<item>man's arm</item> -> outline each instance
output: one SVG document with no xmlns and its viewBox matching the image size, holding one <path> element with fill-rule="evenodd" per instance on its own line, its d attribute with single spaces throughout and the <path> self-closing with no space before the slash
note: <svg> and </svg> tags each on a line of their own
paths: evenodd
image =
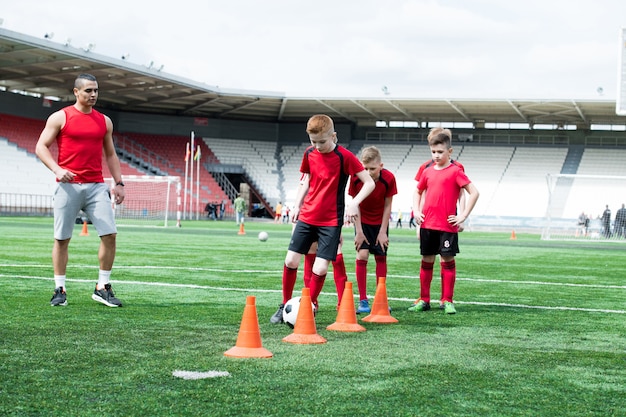
<svg viewBox="0 0 626 417">
<path fill-rule="evenodd" d="M 124 201 L 125 195 L 124 185 L 116 185 L 122 181 L 120 161 L 116 153 L 112 135 L 113 127 L 112 120 L 108 117 L 104 115 L 107 129 L 103 143 L 103 149 L 105 160 L 115 183 L 113 190 L 114 199 L 116 204 L 120 204 Z"/>
<path fill-rule="evenodd" d="M 38 140 L 35 151 L 37 156 L 44 164 L 49 169 L 54 173 L 58 181 L 63 182 L 69 182 L 73 180 L 75 174 L 60 167 L 50 151 L 50 147 L 55 141 L 61 129 L 65 122 L 65 113 L 61 110 L 50 115 L 43 130 L 42 131 Z"/>
</svg>

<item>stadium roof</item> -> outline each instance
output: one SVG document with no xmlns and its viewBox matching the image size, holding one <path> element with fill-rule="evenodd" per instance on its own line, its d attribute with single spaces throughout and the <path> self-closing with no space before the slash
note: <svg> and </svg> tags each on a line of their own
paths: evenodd
<svg viewBox="0 0 626 417">
<path fill-rule="evenodd" d="M 626 123 L 626 117 L 616 115 L 614 100 L 578 100 L 454 99 L 356 98 L 288 97 L 282 93 L 261 91 L 224 89 L 165 73 L 158 68 L 130 63 L 122 58 L 112 58 L 94 53 L 88 47 L 80 48 L 18 33 L 0 28 L 0 88 L 32 95 L 58 97 L 61 101 L 74 102 L 71 86 L 78 73 L 87 72 L 97 76 L 100 89 L 98 107 L 118 111 L 242 120 L 302 122 L 315 113 L 328 113 L 338 122 L 349 122 L 361 126 L 375 126 L 377 121 L 454 122 L 479 124 L 486 123 L 526 123 L 530 125 L 543 124 L 558 126 L 575 125 L 583 128 L 592 125 L 622 125 Z"/>
</svg>

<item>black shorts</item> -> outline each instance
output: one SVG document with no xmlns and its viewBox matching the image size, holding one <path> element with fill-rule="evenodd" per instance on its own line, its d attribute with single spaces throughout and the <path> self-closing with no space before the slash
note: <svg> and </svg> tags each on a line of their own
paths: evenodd
<svg viewBox="0 0 626 417">
<path fill-rule="evenodd" d="M 288 250 L 302 254 L 307 254 L 313 242 L 318 242 L 317 257 L 335 262 L 341 235 L 341 226 L 316 226 L 310 225 L 301 221 L 298 221 L 293 231 Z"/>
<path fill-rule="evenodd" d="M 376 240 L 381 227 L 381 225 L 375 225 L 361 224 L 363 232 L 366 238 L 369 243 L 365 242 L 361 245 L 360 249 L 367 249 L 372 255 L 386 256 L 387 252 L 387 249 L 378 244 L 376 244 Z M 388 233 L 388 227 L 387 229 L 387 235 Z M 356 235 L 356 229 L 355 232 Z"/>
<path fill-rule="evenodd" d="M 421 228 L 420 231 L 420 248 L 422 256 L 436 255 L 438 254 L 444 256 L 454 256 L 459 253 L 458 240 L 458 233 L 447 232 Z"/>
</svg>

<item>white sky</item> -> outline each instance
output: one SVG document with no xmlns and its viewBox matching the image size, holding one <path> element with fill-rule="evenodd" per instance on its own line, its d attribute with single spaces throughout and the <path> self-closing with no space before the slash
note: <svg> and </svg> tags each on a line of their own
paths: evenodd
<svg viewBox="0 0 626 417">
<path fill-rule="evenodd" d="M 313 2 L 298 0 L 194 0 L 162 1 L 110 0 L 103 2 L 80 2 L 65 0 L 4 1 L 0 10 L 3 28 L 38 37 L 54 32 L 52 42 L 63 43 L 69 38 L 76 48 L 95 42 L 95 53 L 117 58 L 128 53 L 130 63 L 145 65 L 152 61 L 165 72 L 226 89 L 244 89 L 272 91 L 290 96 L 339 97 L 384 97 L 383 86 L 387 87 L 388 97 L 416 98 L 605 99 L 614 100 L 617 96 L 618 53 L 620 28 L 626 27 L 626 0 L 317 0 Z"/>
</svg>

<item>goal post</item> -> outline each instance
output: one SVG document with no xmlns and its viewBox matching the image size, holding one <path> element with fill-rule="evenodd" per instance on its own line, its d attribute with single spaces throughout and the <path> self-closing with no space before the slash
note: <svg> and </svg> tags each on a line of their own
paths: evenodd
<svg viewBox="0 0 626 417">
<path fill-rule="evenodd" d="M 123 178 L 126 196 L 124 202 L 118 206 L 113 203 L 116 220 L 123 219 L 126 224 L 168 226 L 168 221 L 176 218 L 176 225 L 180 228 L 181 204 L 181 187 L 180 176 L 139 176 L 125 175 Z M 113 188 L 115 184 L 111 177 L 104 180 Z"/>
<path fill-rule="evenodd" d="M 626 28 L 620 29 L 619 49 L 618 56 L 619 60 L 618 73 L 618 78 L 616 108 L 616 115 L 626 116 Z"/>
<path fill-rule="evenodd" d="M 626 242 L 626 237 L 621 224 L 615 221 L 617 212 L 626 201 L 626 176 L 608 175 L 552 174 L 548 174 L 546 178 L 549 195 L 542 233 L 542 240 L 620 240 Z M 602 219 L 603 214 L 607 206 L 612 211 L 608 226 Z M 582 220 L 583 213 L 587 221 Z"/>
</svg>

